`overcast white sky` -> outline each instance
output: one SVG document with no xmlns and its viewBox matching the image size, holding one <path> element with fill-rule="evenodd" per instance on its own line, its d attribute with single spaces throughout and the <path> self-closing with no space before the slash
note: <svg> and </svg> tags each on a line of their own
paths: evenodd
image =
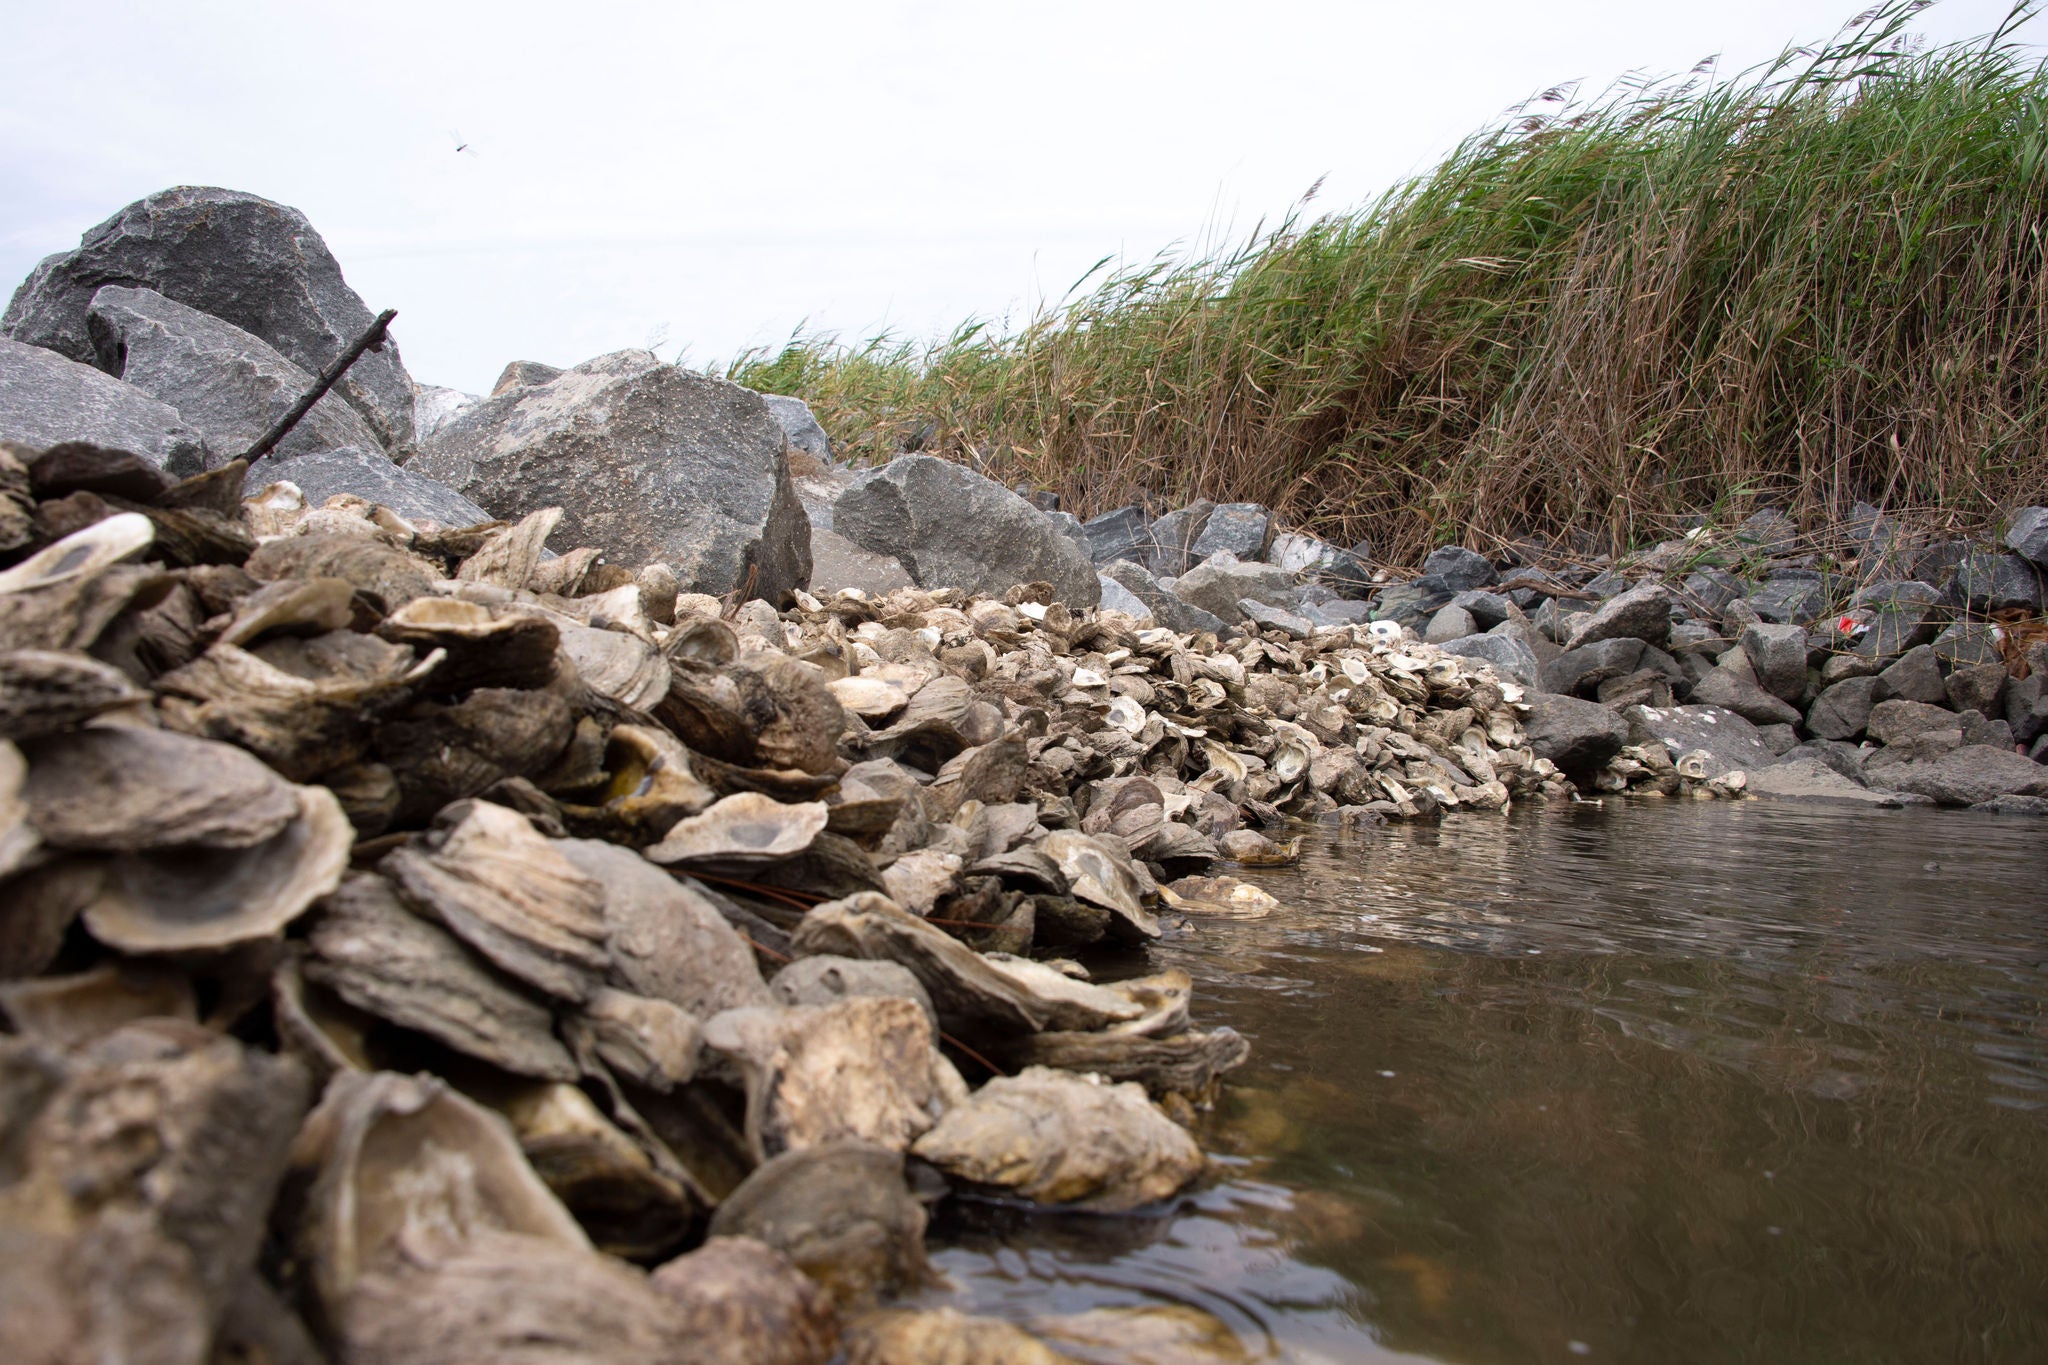
<svg viewBox="0 0 2048 1365">
<path fill-rule="evenodd" d="M 515 357 L 566 365 L 615 348 L 653 344 L 700 364 L 785 339 L 801 322 L 856 338 L 886 327 L 911 337 L 943 332 L 967 316 L 1018 317 L 1108 253 L 1135 258 L 1281 214 L 1321 176 L 1323 209 L 1368 200 L 1537 90 L 1576 77 L 1596 88 L 1629 71 L 1677 72 L 1714 53 L 1729 72 L 1835 31 L 1857 0 L 1727 0 L 1687 5 L 1631 0 L 1469 0 L 1465 3 L 1155 0 L 741 4 L 389 0 L 318 4 L 221 0 L 0 0 L 0 283 L 7 287 L 125 203 L 175 183 L 229 185 L 297 206 L 310 216 L 371 308 L 399 308 L 395 330 L 415 378 L 480 392 Z M 1988 32 L 2007 11 L 2007 0 L 1946 0 L 1917 22 L 1935 41 Z"/>
</svg>

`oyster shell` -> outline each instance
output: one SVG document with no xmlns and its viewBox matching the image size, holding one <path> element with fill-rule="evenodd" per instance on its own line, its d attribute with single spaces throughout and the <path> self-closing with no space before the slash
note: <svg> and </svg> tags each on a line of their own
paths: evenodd
<svg viewBox="0 0 2048 1365">
<path fill-rule="evenodd" d="M 771 861 L 789 857 L 809 847 L 827 825 L 830 809 L 821 802 L 782 803 L 760 793 L 744 792 L 723 798 L 703 813 L 678 822 L 659 843 L 645 850 L 648 860 L 662 864 L 713 861 Z"/>
<path fill-rule="evenodd" d="M 786 1153 L 761 1165 L 721 1205 L 710 1222 L 710 1236 L 752 1236 L 780 1253 L 842 1304 L 870 1299 L 879 1292 L 918 1287 L 931 1273 L 921 1245 L 926 1221 L 924 1210 L 905 1185 L 903 1156 L 898 1152 L 857 1142 L 838 1142 Z"/>
<path fill-rule="evenodd" d="M 14 650 L 0 654 L 0 740 L 31 738 L 67 729 L 104 712 L 148 701 L 148 694 L 135 687 L 122 672 L 86 655 L 66 651 Z"/>
<path fill-rule="evenodd" d="M 100 891 L 82 913 L 87 929 L 103 944 L 131 954 L 171 953 L 192 950 L 218 950 L 277 934 L 320 897 L 335 889 L 346 869 L 354 834 L 338 802 L 323 787 L 296 788 L 297 816 L 265 842 L 239 848 L 182 847 L 121 854 L 107 861 Z"/>
<path fill-rule="evenodd" d="M 30 769 L 23 789 L 34 828 L 46 842 L 61 848 L 108 851 L 152 850 L 172 847 L 247 848 L 273 838 L 301 812 L 296 790 L 264 764 L 237 747 L 164 731 L 120 727 L 81 730 L 30 741 L 24 746 Z"/>
<path fill-rule="evenodd" d="M 324 900 L 308 939 L 308 954 L 301 968 L 306 980 L 328 989 L 358 1010 L 427 1035 L 461 1053 L 487 1061 L 515 1075 L 567 1081 L 579 1075 L 574 1059 L 554 1036 L 548 1008 L 495 975 L 452 936 L 404 908 L 388 882 L 371 874 L 356 874 Z"/>
<path fill-rule="evenodd" d="M 519 814 L 484 801 L 467 801 L 444 809 L 431 832 L 386 856 L 379 866 L 406 902 L 439 923 L 502 971 L 555 997 L 579 1003 L 595 992 L 609 966 L 602 885 L 581 873 Z"/>
</svg>

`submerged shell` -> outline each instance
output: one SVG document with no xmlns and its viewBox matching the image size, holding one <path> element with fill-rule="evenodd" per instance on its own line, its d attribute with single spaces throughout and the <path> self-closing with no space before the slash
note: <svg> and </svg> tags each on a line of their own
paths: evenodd
<svg viewBox="0 0 2048 1365">
<path fill-rule="evenodd" d="M 829 808 L 822 802 L 783 803 L 756 792 L 742 792 L 722 799 L 706 811 L 677 823 L 659 843 L 645 850 L 645 856 L 655 863 L 684 863 L 702 861 L 770 861 L 789 857 L 809 847 L 829 821 Z"/>
<path fill-rule="evenodd" d="M 1205 1162 L 1191 1137 L 1156 1108 L 1136 1084 L 1108 1085 L 1037 1066 L 1016 1076 L 993 1079 L 964 1104 L 954 1107 L 912 1150 L 956 1180 L 1017 1195 L 1036 1203 L 1070 1205 L 1105 1211 L 1126 1211 L 1173 1195 L 1200 1174 Z"/>
<path fill-rule="evenodd" d="M 108 861 L 104 886 L 82 915 L 87 927 L 98 941 L 124 952 L 139 954 L 222 949 L 278 933 L 320 897 L 335 889 L 345 871 L 354 834 L 338 802 L 324 787 L 296 788 L 298 815 L 268 841 L 243 848 L 191 847 L 125 854 Z"/>
</svg>

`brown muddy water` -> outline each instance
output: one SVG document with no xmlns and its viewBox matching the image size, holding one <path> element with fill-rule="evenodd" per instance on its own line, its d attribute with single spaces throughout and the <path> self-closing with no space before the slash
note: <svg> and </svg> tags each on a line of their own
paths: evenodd
<svg viewBox="0 0 2048 1365">
<path fill-rule="evenodd" d="M 1250 1361 L 2048 1362 L 2048 822 L 1923 810 L 1862 813 L 1771 803 L 1609 803 L 1358 832 L 1316 831 L 1300 867 L 1248 875 L 1287 904 L 1263 921 L 1198 921 L 1148 954 L 1195 976 L 1198 1021 L 1237 1027 L 1254 1048 L 1197 1134 L 1220 1168 L 1207 1188 L 1150 1217 L 1051 1217 L 984 1205 L 950 1209 L 934 1225 L 935 1260 L 951 1282 L 929 1299 L 1020 1320 L 1089 1309 L 1192 1305 L 1226 1322 Z"/>
</svg>

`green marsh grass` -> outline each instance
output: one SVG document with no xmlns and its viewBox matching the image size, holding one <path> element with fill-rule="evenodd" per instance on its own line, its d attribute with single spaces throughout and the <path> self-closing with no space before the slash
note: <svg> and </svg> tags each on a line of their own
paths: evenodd
<svg viewBox="0 0 2048 1365">
<path fill-rule="evenodd" d="M 1983 524 L 2048 492 L 2048 277 L 2042 268 L 2048 200 L 2048 69 L 2010 36 L 2032 0 L 1990 36 L 1922 51 L 1907 36 L 1922 3 L 1889 3 L 1860 17 L 1832 41 L 1728 80 L 1704 67 L 1677 81 L 1627 83 L 1589 101 L 1555 90 L 1463 143 L 1432 171 L 1355 210 L 1311 218 L 1303 210 L 1227 249 L 1100 266 L 1070 297 L 1004 334 L 972 321 L 932 344 L 801 336 L 781 352 L 745 355 L 728 372 L 753 388 L 803 395 L 855 460 L 885 460 L 916 430 L 925 449 L 1058 492 L 1084 517 L 1135 500 L 1163 509 L 1195 497 L 1260 501 L 1342 543 L 1369 537 L 1385 559 L 1408 562 L 1433 543 L 1574 532 L 1639 544 L 1686 514 L 1777 504 L 1814 523 L 1838 523 L 1856 499 Z"/>
</svg>

